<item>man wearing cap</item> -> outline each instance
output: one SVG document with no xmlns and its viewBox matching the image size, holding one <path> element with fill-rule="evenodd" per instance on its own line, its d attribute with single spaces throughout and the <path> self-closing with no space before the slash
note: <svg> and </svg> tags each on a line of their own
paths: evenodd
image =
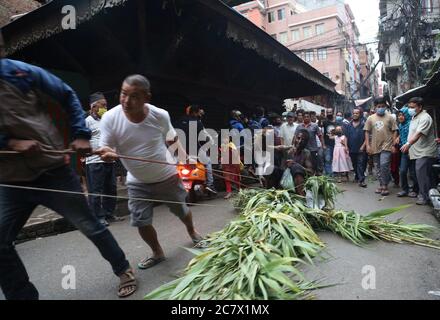
<svg viewBox="0 0 440 320">
<path fill-rule="evenodd" d="M 242 113 L 238 110 L 232 110 L 231 113 L 231 120 L 229 121 L 229 125 L 231 129 L 235 129 L 239 131 L 240 133 L 243 129 L 244 131 L 244 126 L 241 120 Z"/>
<path fill-rule="evenodd" d="M 99 155 L 93 155 L 86 158 L 86 172 L 88 191 L 92 194 L 102 194 L 112 196 L 117 196 L 117 191 L 115 167 L 115 162 L 106 163 L 102 161 Z M 90 141 L 92 149 L 98 149 L 101 134 L 100 125 L 102 115 L 107 111 L 107 102 L 104 95 L 100 92 L 90 95 L 90 115 L 85 119 L 86 127 L 91 130 L 92 136 Z M 116 198 L 94 196 L 90 195 L 88 198 L 90 207 L 92 212 L 99 220 L 101 224 L 108 226 L 108 222 L 119 221 L 123 219 L 113 215 L 116 207 Z"/>
</svg>

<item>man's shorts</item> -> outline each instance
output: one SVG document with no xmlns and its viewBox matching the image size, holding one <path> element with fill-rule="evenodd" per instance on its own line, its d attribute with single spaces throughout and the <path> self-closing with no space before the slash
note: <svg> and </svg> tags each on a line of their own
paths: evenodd
<svg viewBox="0 0 440 320">
<path fill-rule="evenodd" d="M 189 212 L 189 208 L 186 204 L 187 193 L 178 175 L 176 175 L 161 182 L 149 184 L 143 183 L 131 183 L 127 184 L 128 193 L 129 197 L 128 206 L 131 216 L 131 226 L 138 227 L 152 225 L 153 217 L 153 207 L 156 202 L 137 200 L 138 199 L 151 199 L 164 201 L 164 204 L 168 206 L 171 212 L 181 219 L 185 217 Z M 165 201 L 175 202 L 177 203 L 170 203 Z"/>
<path fill-rule="evenodd" d="M 304 177 L 306 176 L 306 172 L 304 168 L 300 165 L 295 163 L 290 168 L 292 177 L 294 178 L 298 175 Z"/>
</svg>

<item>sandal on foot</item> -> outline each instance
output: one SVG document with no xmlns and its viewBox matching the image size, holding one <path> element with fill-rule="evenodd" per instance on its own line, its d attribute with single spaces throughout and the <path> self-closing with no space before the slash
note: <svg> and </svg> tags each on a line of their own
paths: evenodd
<svg viewBox="0 0 440 320">
<path fill-rule="evenodd" d="M 382 194 L 383 190 L 382 188 L 377 188 L 379 189 L 376 189 L 375 193 L 378 194 Z"/>
<path fill-rule="evenodd" d="M 192 240 L 193 244 L 196 245 L 200 243 L 200 242 L 204 240 L 203 237 L 199 236 L 195 236 L 197 237 L 193 237 Z"/>
<path fill-rule="evenodd" d="M 382 196 L 389 196 L 390 194 L 391 193 L 387 190 L 383 190 L 381 193 Z"/>
<path fill-rule="evenodd" d="M 129 296 L 133 294 L 137 289 L 137 283 L 134 274 L 133 270 L 129 270 L 120 276 L 121 280 L 120 284 L 118 288 L 118 295 L 120 298 L 124 298 Z M 132 289 L 124 292 L 126 293 L 121 293 L 126 289 L 130 289 L 130 288 Z"/>
<path fill-rule="evenodd" d="M 138 264 L 138 268 L 143 270 L 146 269 L 150 268 L 156 265 L 165 260 L 165 257 L 156 258 L 152 257 L 148 258 L 146 258 L 139 263 Z"/>
</svg>

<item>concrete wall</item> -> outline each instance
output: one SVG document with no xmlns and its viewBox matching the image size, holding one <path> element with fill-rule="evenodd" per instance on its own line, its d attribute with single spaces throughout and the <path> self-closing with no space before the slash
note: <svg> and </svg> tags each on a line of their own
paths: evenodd
<svg viewBox="0 0 440 320">
<path fill-rule="evenodd" d="M 249 20 L 261 29 L 266 30 L 266 14 L 264 8 L 263 1 L 251 1 L 235 7 L 233 8 L 240 13 Z"/>
</svg>

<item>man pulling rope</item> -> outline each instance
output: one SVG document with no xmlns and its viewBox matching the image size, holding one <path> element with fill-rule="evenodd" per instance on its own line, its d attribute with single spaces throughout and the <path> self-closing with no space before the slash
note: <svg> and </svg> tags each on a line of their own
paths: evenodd
<svg viewBox="0 0 440 320">
<path fill-rule="evenodd" d="M 43 103 L 36 92 L 41 92 L 51 97 L 59 103 L 69 116 L 71 131 L 74 139 L 70 146 L 72 150 L 80 155 L 90 153 L 90 132 L 85 125 L 82 107 L 74 91 L 57 77 L 40 68 L 23 62 L 5 59 L 3 39 L 0 32 L 0 112 L 1 116 L 0 127 L 0 149 L 21 153 L 0 157 L 0 183 L 20 186 L 63 190 L 75 192 L 82 192 L 78 177 L 65 162 L 65 155 L 55 151 L 64 148 L 64 142 L 45 109 L 39 105 Z M 31 282 L 24 266 L 13 245 L 18 233 L 38 205 L 43 205 L 61 214 L 93 242 L 105 259 L 111 264 L 113 271 L 120 279 L 118 295 L 123 298 L 134 293 L 137 287 L 133 271 L 124 253 L 110 232 L 91 214 L 85 195 L 62 193 L 55 197 L 51 193 L 26 189 L 0 187 L 0 286 L 6 298 L 15 300 L 38 299 L 40 294 Z"/>
</svg>

